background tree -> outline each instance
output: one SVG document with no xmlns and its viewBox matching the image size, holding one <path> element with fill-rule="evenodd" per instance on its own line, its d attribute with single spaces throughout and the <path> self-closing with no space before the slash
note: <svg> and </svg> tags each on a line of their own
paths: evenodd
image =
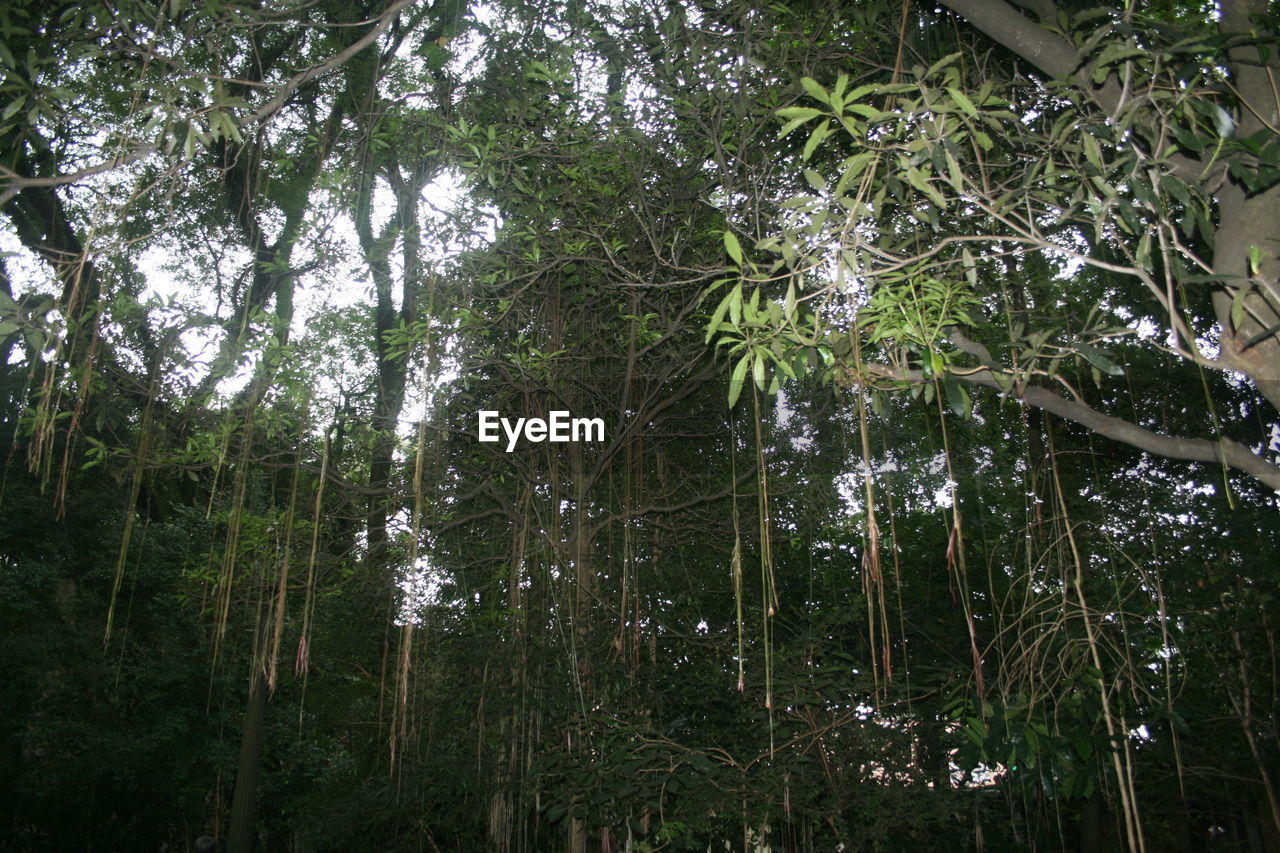
<svg viewBox="0 0 1280 853">
<path fill-rule="evenodd" d="M 385 4 L 58 6 L 4 9 L 3 230 L 0 533 L 0 725 L 5 761 L 0 817 L 14 849 L 173 849 L 207 833 L 238 850 L 922 850 L 1270 850 L 1276 847 L 1275 514 L 1269 272 L 1272 23 L 1266 9 L 980 3 L 927 7 L 898 3 Z M 606 421 L 602 443 L 492 445 L 475 439 L 480 408 L 526 418 L 558 410 Z"/>
</svg>

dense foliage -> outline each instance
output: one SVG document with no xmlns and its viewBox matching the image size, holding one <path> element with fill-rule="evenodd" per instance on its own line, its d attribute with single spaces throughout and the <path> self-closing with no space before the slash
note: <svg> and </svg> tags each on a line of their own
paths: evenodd
<svg viewBox="0 0 1280 853">
<path fill-rule="evenodd" d="M 1280 851 L 1280 543 L 1276 494 L 1280 487 L 1280 20 L 1263 0 L 1089 4 L 1050 0 L 619 2 L 32 2 L 0 6 L 0 441 L 6 460 L 0 483 L 0 826 L 8 850 L 186 850 L 203 834 L 232 851 L 973 850 Z M 479 442 L 479 411 L 529 419 L 560 411 L 604 422 L 603 441 Z"/>
</svg>

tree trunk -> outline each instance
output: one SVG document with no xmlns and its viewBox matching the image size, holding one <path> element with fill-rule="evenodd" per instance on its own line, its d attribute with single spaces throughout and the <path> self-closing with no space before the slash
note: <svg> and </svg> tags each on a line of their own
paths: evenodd
<svg viewBox="0 0 1280 853">
<path fill-rule="evenodd" d="M 255 672 L 251 683 L 242 736 L 230 821 L 228 853 L 250 853 L 252 849 L 257 787 L 267 698 L 267 687 L 265 675 L 255 666 Z"/>
<path fill-rule="evenodd" d="M 1214 294 L 1213 301 L 1216 316 L 1222 331 L 1222 358 L 1252 379 L 1260 393 L 1280 411 L 1280 339 L 1274 331 L 1267 336 L 1266 330 L 1280 327 L 1280 312 L 1268 291 L 1275 291 L 1280 274 L 1280 260 L 1277 256 L 1277 226 L 1280 222 L 1280 185 L 1250 197 L 1236 184 L 1228 184 L 1218 193 L 1220 226 L 1217 230 L 1214 257 L 1215 275 L 1222 277 L 1228 285 Z M 1231 319 L 1239 287 L 1230 282 L 1250 282 L 1255 286 L 1244 295 L 1239 325 Z M 1251 268 L 1251 253 L 1256 251 L 1259 259 L 1256 271 Z"/>
<path fill-rule="evenodd" d="M 1226 292 L 1215 293 L 1214 306 L 1222 331 L 1223 358 L 1253 379 L 1260 392 L 1280 410 L 1280 246 L 1277 239 L 1280 226 L 1280 186 L 1273 186 L 1250 197 L 1239 184 L 1229 180 L 1218 193 L 1219 219 L 1214 250 L 1214 273 L 1225 278 Z M 1220 0 L 1220 30 L 1224 36 L 1246 37 L 1227 51 L 1235 90 L 1241 103 L 1236 116 L 1235 137 L 1245 138 L 1280 127 L 1280 105 L 1275 92 L 1275 75 L 1280 68 L 1273 44 L 1256 42 L 1257 20 L 1268 14 L 1268 0 Z M 1241 286 L 1248 286 L 1238 324 L 1231 320 L 1232 297 Z"/>
<path fill-rule="evenodd" d="M 1081 805 L 1081 812 L 1079 822 L 1079 842 L 1078 847 L 1079 853 L 1100 853 L 1102 838 L 1102 809 L 1096 796 L 1086 799 Z"/>
</svg>

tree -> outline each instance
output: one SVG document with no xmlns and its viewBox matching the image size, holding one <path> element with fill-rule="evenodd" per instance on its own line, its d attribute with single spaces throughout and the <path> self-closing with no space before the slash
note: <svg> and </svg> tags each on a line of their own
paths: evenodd
<svg viewBox="0 0 1280 853">
<path fill-rule="evenodd" d="M 827 177 L 810 172 L 816 195 L 794 199 L 795 223 L 760 247 L 782 255 L 767 271 L 803 270 L 832 261 L 840 266 L 832 278 L 800 295 L 807 301 L 841 299 L 848 288 L 870 287 L 872 341 L 916 349 L 915 357 L 852 366 L 863 377 L 917 385 L 937 371 L 949 390 L 959 383 L 987 386 L 1111 438 L 1159 455 L 1230 466 L 1276 489 L 1280 476 L 1257 429 L 1277 404 L 1276 271 L 1270 211 L 1277 193 L 1275 99 L 1269 80 L 1273 35 L 1265 4 L 1224 3 L 1215 32 L 1190 8 L 1153 11 L 1099 7 L 1068 16 L 1050 3 L 983 2 L 944 4 L 1006 51 L 984 59 L 987 46 L 901 71 L 888 83 L 842 80 L 829 89 L 809 81 L 806 93 L 821 105 L 784 107 L 788 133 L 814 122 L 802 160 L 824 144 L 841 150 Z M 1058 370 L 1064 358 L 1111 377 L 1140 350 L 1166 352 L 1163 370 L 1220 382 L 1242 373 L 1267 403 L 1242 424 L 1216 418 L 1208 438 L 1181 437 L 1153 428 L 1141 405 L 1135 418 L 1116 417 L 1104 401 L 1091 401 Z M 843 248 L 838 258 L 824 255 L 833 240 Z M 1091 302 L 1076 295 L 1096 280 Z"/>
<path fill-rule="evenodd" d="M 1230 366 L 1264 352 L 1271 246 L 1245 247 L 1245 278 L 1232 277 L 1232 221 L 1265 232 L 1250 212 L 1274 179 L 1267 124 L 1244 129 L 1274 30 L 1177 2 L 1145 7 L 863 2 L 546 3 L 506 0 L 469 9 L 461 3 L 49 5 L 4 10 L 3 225 L 0 392 L 0 669 L 1 822 L 13 848 L 173 849 L 206 832 L 239 849 L 572 851 L 751 849 L 823 850 L 1250 849 L 1275 846 L 1277 548 L 1267 375 Z M 478 411 L 533 418 L 557 409 L 606 422 L 601 442 L 479 442 Z"/>
</svg>

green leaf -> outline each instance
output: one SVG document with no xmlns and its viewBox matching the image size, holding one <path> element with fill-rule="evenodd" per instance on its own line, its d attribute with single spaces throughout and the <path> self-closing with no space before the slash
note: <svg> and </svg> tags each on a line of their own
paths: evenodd
<svg viewBox="0 0 1280 853">
<path fill-rule="evenodd" d="M 937 190 L 932 186 L 924 175 L 917 168 L 911 167 L 906 170 L 905 175 L 910 184 L 916 189 L 924 194 L 940 208 L 946 208 L 946 201 Z"/>
<path fill-rule="evenodd" d="M 836 186 L 835 192 L 837 196 L 842 195 L 849 186 L 859 177 L 875 155 L 873 151 L 864 151 L 845 160 L 840 178 Z"/>
<path fill-rule="evenodd" d="M 963 173 L 959 164 L 949 150 L 945 152 L 945 158 L 948 169 L 948 181 L 953 188 L 958 192 L 964 192 L 964 180 Z"/>
<path fill-rule="evenodd" d="M 945 364 L 940 354 L 935 350 L 930 350 L 929 355 L 929 366 L 931 367 L 933 375 L 940 376 L 944 375 Z"/>
<path fill-rule="evenodd" d="M 955 52 L 943 57 L 932 65 L 922 77 L 929 78 L 944 68 L 956 61 L 960 56 L 961 52 Z"/>
<path fill-rule="evenodd" d="M 730 322 L 736 327 L 741 325 L 743 305 L 743 293 L 741 280 L 731 292 L 729 296 L 730 303 L 729 308 Z"/>
<path fill-rule="evenodd" d="M 773 374 L 774 385 L 778 383 L 778 375 L 785 374 L 787 378 L 795 382 L 796 376 L 796 371 L 794 367 L 789 364 L 786 359 L 782 359 L 771 354 L 774 364 L 778 365 L 778 372 Z M 777 393 L 775 390 L 768 393 Z"/>
<path fill-rule="evenodd" d="M 870 93 L 879 90 L 878 86 L 870 84 L 865 84 L 857 87 L 845 95 L 845 101 L 847 105 Z"/>
<path fill-rule="evenodd" d="M 11 118 L 21 110 L 27 99 L 27 95 L 21 95 L 10 103 L 4 110 L 2 115 L 0 115 L 0 119 L 7 120 Z"/>
<path fill-rule="evenodd" d="M 1136 258 L 1141 265 L 1146 269 L 1151 269 L 1150 261 L 1151 255 L 1152 232 L 1148 229 L 1143 231 L 1136 250 Z"/>
<path fill-rule="evenodd" d="M 801 85 L 810 96 L 819 101 L 826 104 L 830 103 L 829 95 L 825 89 L 813 79 L 808 77 L 801 78 Z"/>
<path fill-rule="evenodd" d="M 726 295 L 720 302 L 713 314 L 708 324 L 706 334 L 705 343 L 709 344 L 717 331 L 718 331 L 730 304 L 730 295 Z"/>
<path fill-rule="evenodd" d="M 953 101 L 964 113 L 970 116 L 977 116 L 978 111 L 971 99 L 962 91 L 954 87 L 949 86 L 945 89 Z"/>
<path fill-rule="evenodd" d="M 1112 376 L 1118 376 L 1123 374 L 1123 369 L 1108 358 L 1095 348 L 1083 343 L 1075 345 L 1076 351 L 1080 353 L 1089 363 L 1099 370 Z"/>
<path fill-rule="evenodd" d="M 777 136 L 778 139 L 782 139 L 804 124 L 809 121 L 809 117 L 799 117 L 789 121 L 782 127 Z"/>
<path fill-rule="evenodd" d="M 1232 325 L 1237 330 L 1241 327 L 1244 317 L 1244 300 L 1249 291 L 1249 287 L 1243 287 L 1235 290 L 1232 296 L 1231 310 L 1230 313 Z"/>
<path fill-rule="evenodd" d="M 780 130 L 775 138 L 781 140 L 793 132 L 808 120 L 800 117 L 787 122 Z"/>
<path fill-rule="evenodd" d="M 1161 175 L 1160 184 L 1164 191 L 1172 195 L 1182 204 L 1186 205 L 1190 203 L 1190 192 L 1186 184 L 1171 175 Z"/>
<path fill-rule="evenodd" d="M 831 121 L 828 119 L 815 127 L 804 147 L 802 154 L 802 159 L 806 161 L 808 160 L 816 148 L 830 133 Z"/>
<path fill-rule="evenodd" d="M 728 404 L 731 409 L 736 404 L 744 385 L 746 373 L 751 361 L 751 352 L 746 352 L 738 361 L 731 375 L 728 397 Z"/>
<path fill-rule="evenodd" d="M 815 108 L 807 107 L 786 107 L 775 111 L 778 116 L 785 119 L 802 119 L 807 120 L 822 115 L 822 111 Z"/>
<path fill-rule="evenodd" d="M 1083 146 L 1085 155 L 1089 162 L 1101 171 L 1103 167 L 1100 148 L 1093 136 L 1086 132 L 1082 137 Z"/>
<path fill-rule="evenodd" d="M 951 411 L 957 416 L 967 418 L 971 412 L 969 396 L 958 380 L 952 375 L 945 372 L 942 376 L 942 383 Z"/>
<path fill-rule="evenodd" d="M 836 97 L 842 97 L 847 86 L 849 79 L 847 74 L 841 73 L 838 77 L 833 91 Z"/>
<path fill-rule="evenodd" d="M 736 236 L 730 230 L 725 230 L 723 238 L 725 247 L 727 252 L 733 261 L 740 266 L 743 262 L 743 253 L 739 242 Z"/>
<path fill-rule="evenodd" d="M 873 121 L 878 121 L 889 114 L 868 105 L 859 103 L 854 103 L 847 106 L 847 111 Z"/>
</svg>

